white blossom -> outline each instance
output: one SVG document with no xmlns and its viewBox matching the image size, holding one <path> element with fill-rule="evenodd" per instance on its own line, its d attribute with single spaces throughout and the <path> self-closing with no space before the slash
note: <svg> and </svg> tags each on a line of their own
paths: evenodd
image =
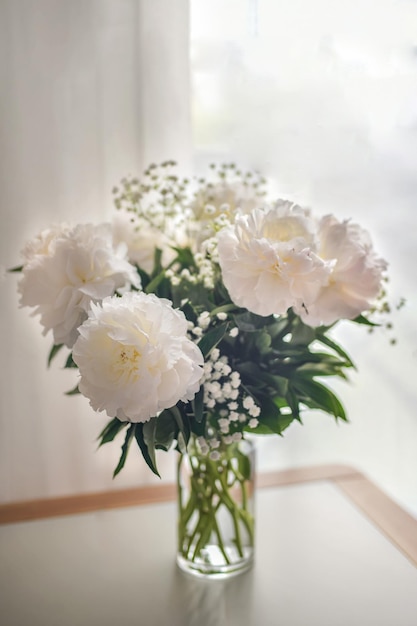
<svg viewBox="0 0 417 626">
<path fill-rule="evenodd" d="M 218 235 L 218 249 L 220 266 L 224 283 L 234 303 L 258 315 L 283 314 L 291 307 L 309 306 L 316 298 L 322 286 L 327 285 L 332 263 L 321 259 L 315 252 L 314 223 L 307 213 L 298 208 L 283 206 L 275 206 L 269 210 L 255 209 L 251 214 L 237 216 L 234 225 L 220 231 Z"/>
<path fill-rule="evenodd" d="M 370 309 L 381 290 L 381 283 L 383 274 L 387 267 L 387 263 L 375 253 L 368 232 L 358 225 L 349 221 L 340 222 L 333 215 L 328 215 L 321 220 L 319 228 L 319 253 L 322 258 L 331 265 L 331 272 L 327 284 L 322 286 L 313 302 L 302 307 L 297 306 L 296 311 L 307 325 L 316 326 L 322 324 L 329 325 L 340 319 L 351 319 Z"/>
<path fill-rule="evenodd" d="M 55 344 L 64 344 L 71 348 L 77 337 L 77 328 L 86 318 L 92 302 L 97 302 L 117 291 L 123 291 L 132 285 L 139 287 L 140 281 L 137 273 L 126 257 L 126 247 L 121 245 L 114 248 L 110 224 L 81 224 L 71 229 L 67 227 L 44 232 L 26 247 L 24 253 L 26 260 L 19 285 L 20 301 L 21 306 L 35 307 L 34 314 L 38 314 L 45 333 L 52 330 Z"/>
<path fill-rule="evenodd" d="M 101 305 L 93 305 L 88 319 L 79 329 L 80 335 L 73 349 L 73 358 L 80 371 L 79 389 L 90 401 L 91 406 L 98 411 L 105 411 L 109 417 L 117 417 L 122 421 L 145 422 L 162 410 L 174 406 L 179 400 L 190 401 L 199 389 L 202 373 L 203 357 L 198 347 L 186 336 L 187 326 L 184 314 L 172 308 L 170 301 L 158 298 L 154 294 L 134 293 L 129 292 L 120 297 L 106 298 Z"/>
</svg>

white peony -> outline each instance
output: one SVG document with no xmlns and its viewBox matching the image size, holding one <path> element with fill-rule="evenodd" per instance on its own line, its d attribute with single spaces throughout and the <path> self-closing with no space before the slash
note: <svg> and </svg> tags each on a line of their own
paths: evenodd
<svg viewBox="0 0 417 626">
<path fill-rule="evenodd" d="M 78 326 L 86 319 L 91 302 L 97 302 L 119 290 L 129 288 L 131 284 L 139 288 L 140 282 L 134 267 L 127 262 L 125 245 L 114 248 L 110 224 L 97 225 L 83 224 L 71 229 L 67 227 L 59 228 L 42 233 L 26 247 L 24 253 L 25 261 L 19 286 L 20 305 L 34 307 L 34 315 L 38 314 L 45 333 L 52 329 L 55 344 L 64 344 L 71 347 L 76 339 Z"/>
<path fill-rule="evenodd" d="M 203 356 L 200 350 L 187 336 L 187 321 L 183 313 L 172 308 L 171 302 L 151 294 L 129 292 L 120 297 L 105 298 L 101 305 L 92 305 L 88 320 L 79 328 L 79 336 L 73 348 L 73 358 L 80 371 L 79 390 L 88 398 L 93 409 L 106 412 L 109 417 L 117 417 L 122 421 L 145 422 L 162 410 L 173 406 L 180 400 L 191 401 L 199 388 L 203 370 Z"/>
<path fill-rule="evenodd" d="M 241 215 L 236 218 L 235 224 L 220 231 L 218 235 L 218 251 L 223 280 L 233 301 L 238 305 L 258 315 L 283 314 L 291 307 L 299 307 L 308 306 L 316 297 L 323 285 L 327 283 L 332 264 L 321 260 L 316 253 L 315 230 L 316 226 L 308 211 L 287 202 L 280 202 L 270 209 L 256 209 L 248 215 Z"/>
<path fill-rule="evenodd" d="M 51 256 L 54 251 L 55 243 L 60 236 L 64 236 L 72 229 L 66 224 L 59 224 L 51 227 L 52 228 L 45 229 L 39 233 L 32 239 L 27 242 L 21 253 L 24 259 L 24 264 L 26 265 L 36 257 L 39 256 Z"/>
<path fill-rule="evenodd" d="M 131 262 L 136 264 L 146 272 L 151 273 L 154 267 L 155 249 L 158 248 L 163 252 L 162 259 L 164 264 L 167 264 L 175 258 L 175 253 L 172 248 L 177 242 L 172 241 L 167 235 L 159 229 L 151 226 L 148 222 L 140 219 L 131 212 L 121 209 L 116 212 L 112 222 L 113 236 L 115 243 L 126 243 L 128 250 L 128 257 Z"/>
<path fill-rule="evenodd" d="M 306 308 L 298 307 L 297 312 L 306 324 L 311 326 L 330 325 L 340 319 L 353 319 L 361 313 L 370 309 L 375 299 L 380 293 L 383 274 L 387 267 L 387 263 L 375 254 L 368 232 L 358 225 L 349 221 L 339 222 L 332 214 L 322 218 L 318 231 L 319 247 L 318 251 L 321 258 L 332 263 L 332 269 L 328 284 L 321 289 L 314 302 L 309 304 Z"/>
</svg>

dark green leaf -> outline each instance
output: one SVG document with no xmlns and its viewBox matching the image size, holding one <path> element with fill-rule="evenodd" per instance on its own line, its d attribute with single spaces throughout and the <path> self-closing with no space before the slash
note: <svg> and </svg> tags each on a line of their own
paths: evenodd
<svg viewBox="0 0 417 626">
<path fill-rule="evenodd" d="M 156 419 L 155 447 L 167 451 L 169 450 L 178 432 L 178 426 L 170 410 L 165 410 L 160 413 Z"/>
<path fill-rule="evenodd" d="M 104 444 L 113 441 L 117 434 L 124 428 L 128 425 L 128 422 L 122 422 L 117 418 L 113 418 L 105 427 L 100 434 L 98 438 L 100 440 L 99 447 Z"/>
<path fill-rule="evenodd" d="M 242 476 L 244 480 L 249 480 L 251 476 L 251 462 L 249 456 L 245 454 L 238 450 L 237 453 L 237 457 L 239 472 Z"/>
<path fill-rule="evenodd" d="M 54 344 L 51 349 L 49 354 L 47 363 L 48 367 L 49 367 L 51 363 L 54 358 L 62 348 L 63 348 L 64 344 Z"/>
<path fill-rule="evenodd" d="M 239 363 L 238 370 L 242 377 L 245 383 L 256 384 L 261 387 L 267 386 L 274 390 L 274 392 L 280 395 L 284 395 L 287 389 L 288 381 L 285 377 L 270 373 L 260 369 L 255 363 L 251 362 Z"/>
<path fill-rule="evenodd" d="M 157 420 L 157 416 L 148 421 L 143 424 L 142 432 L 143 440 L 147 448 L 148 454 L 152 464 L 154 473 L 155 473 L 159 476 L 157 469 L 156 456 L 155 457 L 156 447 L 156 438 Z"/>
<path fill-rule="evenodd" d="M 316 381 L 311 379 L 296 378 L 292 383 L 295 390 L 299 395 L 301 401 L 311 408 L 317 408 L 329 413 L 333 414 L 336 418 L 340 417 L 342 420 L 347 420 L 344 408 L 337 396 L 328 388 Z"/>
<path fill-rule="evenodd" d="M 201 351 L 204 357 L 207 357 L 211 350 L 222 340 L 226 333 L 228 328 L 228 323 L 224 323 L 218 325 L 206 333 L 200 340 L 197 344 Z"/>
<path fill-rule="evenodd" d="M 13 268 L 8 269 L 7 271 L 11 273 L 21 272 L 22 271 L 24 266 L 22 264 L 21 266 L 17 266 Z"/>
<path fill-rule="evenodd" d="M 269 396 L 258 396 L 256 398 L 256 404 L 260 407 L 261 411 L 259 418 L 258 417 L 259 423 L 255 429 L 247 427 L 246 431 L 257 434 L 269 434 L 273 433 L 281 435 L 282 433 L 294 419 L 293 414 L 282 414 L 276 400 L 272 400 Z"/>
<path fill-rule="evenodd" d="M 155 292 L 157 288 L 162 282 L 165 278 L 165 271 L 161 271 L 156 277 L 151 280 L 144 290 L 147 293 L 155 293 Z"/>
<path fill-rule="evenodd" d="M 79 391 L 78 384 L 73 388 L 73 389 L 65 393 L 65 395 L 70 396 L 80 394 L 81 392 Z"/>
<path fill-rule="evenodd" d="M 328 336 L 321 334 L 317 337 L 319 341 L 333 350 L 343 358 L 349 366 L 355 368 L 355 365 L 349 356 L 341 346 L 332 340 Z"/>
<path fill-rule="evenodd" d="M 275 319 L 271 317 L 266 318 L 266 317 L 259 316 L 249 312 L 244 312 L 234 316 L 235 322 L 240 331 L 247 332 L 254 332 L 265 327 L 271 320 Z"/>
<path fill-rule="evenodd" d="M 154 474 L 155 473 L 158 477 L 159 475 L 158 471 L 155 465 L 149 452 L 148 447 L 145 441 L 143 431 L 143 423 L 138 423 L 134 432 L 135 438 L 142 453 L 144 459 Z"/>
<path fill-rule="evenodd" d="M 365 325 L 369 326 L 374 327 L 380 326 L 380 324 L 374 323 L 369 320 L 363 315 L 360 315 L 355 318 L 352 321 L 356 323 Z"/>
<path fill-rule="evenodd" d="M 72 353 L 69 354 L 64 367 L 67 368 L 76 368 L 78 367 L 74 361 L 72 355 Z"/>
<path fill-rule="evenodd" d="M 125 464 L 130 444 L 135 433 L 136 428 L 136 424 L 131 424 L 128 429 L 126 433 L 125 441 L 122 447 L 122 452 L 117 466 L 113 474 L 113 479 L 121 470 Z"/>
<path fill-rule="evenodd" d="M 204 385 L 201 385 L 200 389 L 195 396 L 192 402 L 193 412 L 194 410 L 194 416 L 197 423 L 201 423 L 203 419 L 204 409 Z"/>
</svg>

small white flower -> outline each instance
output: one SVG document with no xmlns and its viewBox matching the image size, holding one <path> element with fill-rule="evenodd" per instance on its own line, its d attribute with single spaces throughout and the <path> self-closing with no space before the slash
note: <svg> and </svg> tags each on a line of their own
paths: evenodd
<svg viewBox="0 0 417 626">
<path fill-rule="evenodd" d="M 208 311 L 204 311 L 204 312 L 200 314 L 197 320 L 197 324 L 203 329 L 206 329 L 210 324 L 210 315 Z"/>
<path fill-rule="evenodd" d="M 248 424 L 250 428 L 254 429 L 255 428 L 258 426 L 259 422 L 256 418 L 251 418 L 253 419 L 250 419 Z"/>
<path fill-rule="evenodd" d="M 223 312 L 218 312 L 216 316 L 220 321 L 225 321 L 227 318 L 227 313 Z"/>
<path fill-rule="evenodd" d="M 219 429 L 220 427 L 221 432 L 226 433 L 229 431 L 229 426 L 230 422 L 229 419 L 225 418 L 220 418 L 218 421 Z"/>
<path fill-rule="evenodd" d="M 250 416 L 253 417 L 257 417 L 260 415 L 261 411 L 261 409 L 257 406 L 252 406 L 248 411 Z"/>
<path fill-rule="evenodd" d="M 211 460 L 216 461 L 220 460 L 221 456 L 219 452 L 216 450 L 214 450 L 210 452 L 209 457 Z"/>
<path fill-rule="evenodd" d="M 197 346 L 186 337 L 187 325 L 184 313 L 172 308 L 171 301 L 160 299 L 153 294 L 135 293 L 128 292 L 121 297 L 106 298 L 101 305 L 93 305 L 88 319 L 79 329 L 80 335 L 73 348 L 73 358 L 80 371 L 79 390 L 88 398 L 93 409 L 106 412 L 109 417 L 117 417 L 122 421 L 145 422 L 162 410 L 174 406 L 179 400 L 190 401 L 199 389 L 202 374 L 203 356 Z"/>
<path fill-rule="evenodd" d="M 239 329 L 237 327 L 233 327 L 229 332 L 230 337 L 234 338 L 238 336 L 239 332 Z"/>
<path fill-rule="evenodd" d="M 243 401 L 243 407 L 248 410 L 254 406 L 254 404 L 255 404 L 253 399 L 252 396 L 246 396 Z"/>
</svg>

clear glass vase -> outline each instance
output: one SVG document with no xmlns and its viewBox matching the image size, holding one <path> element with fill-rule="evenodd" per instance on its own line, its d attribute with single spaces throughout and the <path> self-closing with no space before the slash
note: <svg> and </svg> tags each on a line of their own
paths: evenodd
<svg viewBox="0 0 417 626">
<path fill-rule="evenodd" d="M 252 441 L 243 440 L 229 444 L 222 443 L 214 450 L 203 453 L 196 439 L 190 439 L 187 453 L 179 455 L 178 466 L 178 544 L 177 563 L 182 570 L 200 577 L 221 578 L 232 576 L 248 570 L 252 565 L 254 557 L 254 490 L 255 450 Z"/>
</svg>

